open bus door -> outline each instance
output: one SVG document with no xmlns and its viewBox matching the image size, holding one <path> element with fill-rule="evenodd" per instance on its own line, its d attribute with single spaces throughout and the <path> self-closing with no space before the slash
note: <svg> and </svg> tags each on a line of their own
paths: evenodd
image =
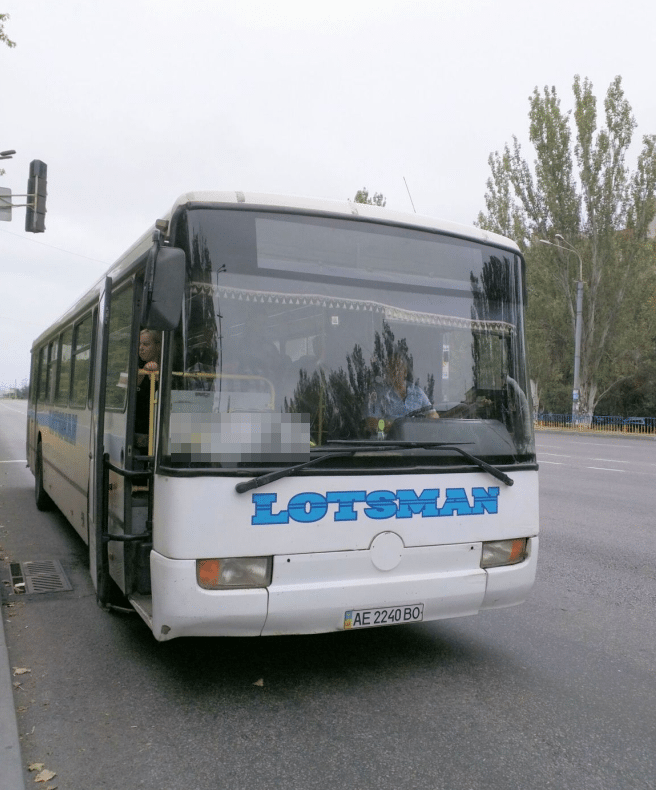
<svg viewBox="0 0 656 790">
<path fill-rule="evenodd" d="M 89 569 L 99 603 L 105 605 L 109 597 L 110 582 L 106 547 L 103 541 L 103 524 L 106 507 L 107 493 L 104 489 L 104 446 L 105 386 L 107 367 L 107 359 L 112 279 L 106 276 L 100 296 L 97 315 L 97 328 L 95 342 L 92 396 L 89 488 L 88 511 L 88 529 Z"/>
<path fill-rule="evenodd" d="M 185 267 L 185 253 L 178 249 L 162 247 L 155 243 L 149 255 L 145 283 L 134 279 L 112 290 L 112 278 L 106 278 L 99 301 L 94 367 L 89 511 L 89 547 L 90 569 L 99 604 L 109 605 L 115 585 L 124 596 L 150 594 L 150 572 L 149 559 L 152 536 L 153 482 L 153 439 L 155 434 L 154 403 L 150 404 L 148 449 L 137 448 L 135 431 L 136 391 L 138 380 L 137 354 L 141 321 L 150 329 L 171 330 L 180 320 Z"/>
<path fill-rule="evenodd" d="M 123 597 L 136 592 L 149 592 L 150 514 L 152 510 L 152 464 L 135 461 L 134 415 L 137 376 L 138 322 L 139 316 L 137 296 L 139 292 L 133 280 L 112 290 L 112 280 L 107 277 L 99 303 L 93 390 L 92 429 L 89 511 L 89 546 L 90 570 L 100 605 L 124 602 Z"/>
</svg>

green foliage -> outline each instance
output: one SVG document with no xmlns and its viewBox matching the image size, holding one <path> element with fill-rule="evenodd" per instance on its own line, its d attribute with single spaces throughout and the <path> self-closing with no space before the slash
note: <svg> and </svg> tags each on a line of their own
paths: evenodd
<svg viewBox="0 0 656 790">
<path fill-rule="evenodd" d="M 0 13 L 0 42 L 4 43 L 10 48 L 15 47 L 15 42 L 11 41 L 6 35 L 4 31 L 4 23 L 10 18 L 9 14 L 4 13 Z M 0 176 L 5 175 L 5 170 L 0 167 Z"/>
<path fill-rule="evenodd" d="M 382 207 L 386 206 L 386 200 L 382 193 L 375 193 L 371 198 L 366 187 L 357 191 L 353 202 L 374 205 Z"/>
<path fill-rule="evenodd" d="M 529 297 L 527 331 L 533 378 L 537 382 L 541 408 L 569 411 L 573 376 L 574 333 L 576 306 L 576 282 L 579 278 L 579 253 L 583 264 L 584 295 L 581 358 L 581 412 L 592 415 L 598 401 L 615 388 L 638 388 L 647 374 L 656 332 L 652 299 L 656 293 L 656 251 L 646 232 L 656 212 L 656 135 L 644 136 L 634 171 L 625 162 L 636 124 L 618 76 L 609 86 L 604 102 L 603 126 L 598 129 L 597 104 L 590 81 L 576 76 L 573 83 L 574 113 L 564 112 L 554 88 L 535 89 L 529 100 L 529 139 L 535 151 L 532 165 L 524 158 L 517 138 L 489 158 L 491 172 L 485 197 L 486 211 L 479 214 L 477 225 L 516 239 L 526 256 Z M 557 247 L 540 245 L 540 240 L 548 240 Z"/>
<path fill-rule="evenodd" d="M 4 24 L 10 17 L 10 15 L 5 13 L 0 13 L 0 42 L 4 43 L 10 48 L 16 47 L 15 43 L 8 38 L 4 31 Z"/>
</svg>

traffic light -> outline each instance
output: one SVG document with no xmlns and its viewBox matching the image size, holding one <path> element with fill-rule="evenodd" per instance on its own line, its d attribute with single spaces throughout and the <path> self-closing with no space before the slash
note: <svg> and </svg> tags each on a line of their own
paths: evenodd
<svg viewBox="0 0 656 790">
<path fill-rule="evenodd" d="M 27 192 L 27 202 L 25 224 L 25 229 L 27 232 L 38 233 L 45 231 L 45 223 L 47 188 L 47 165 L 40 160 L 33 160 L 30 164 Z"/>
</svg>

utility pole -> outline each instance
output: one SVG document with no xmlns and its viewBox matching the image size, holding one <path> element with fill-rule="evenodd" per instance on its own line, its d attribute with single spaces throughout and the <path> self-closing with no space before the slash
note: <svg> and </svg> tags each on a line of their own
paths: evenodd
<svg viewBox="0 0 656 790">
<path fill-rule="evenodd" d="M 564 238 L 561 234 L 555 234 L 555 238 L 562 243 L 557 244 L 540 238 L 541 243 L 571 252 L 577 256 L 579 263 L 579 277 L 576 282 L 577 288 L 575 329 L 574 378 L 572 396 L 572 420 L 573 424 L 578 424 L 580 417 L 580 360 L 581 354 L 582 320 L 583 286 L 582 260 L 580 255 L 576 249 L 568 242 Z"/>
</svg>

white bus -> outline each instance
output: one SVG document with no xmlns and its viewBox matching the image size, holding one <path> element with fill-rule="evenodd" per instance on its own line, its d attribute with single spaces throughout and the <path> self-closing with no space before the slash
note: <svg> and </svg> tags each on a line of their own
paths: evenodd
<svg viewBox="0 0 656 790">
<path fill-rule="evenodd" d="M 231 192 L 189 192 L 108 270 L 108 274 L 33 343 L 27 449 L 39 509 L 55 504 L 88 544 L 90 570 L 101 606 L 133 606 L 160 641 L 187 635 L 229 636 L 305 634 L 456 617 L 523 602 L 534 582 L 538 549 L 538 481 L 524 341 L 524 261 L 515 243 L 487 232 L 368 205 Z M 143 360 L 139 361 L 139 338 L 144 327 L 160 346 L 143 429 Z"/>
</svg>

